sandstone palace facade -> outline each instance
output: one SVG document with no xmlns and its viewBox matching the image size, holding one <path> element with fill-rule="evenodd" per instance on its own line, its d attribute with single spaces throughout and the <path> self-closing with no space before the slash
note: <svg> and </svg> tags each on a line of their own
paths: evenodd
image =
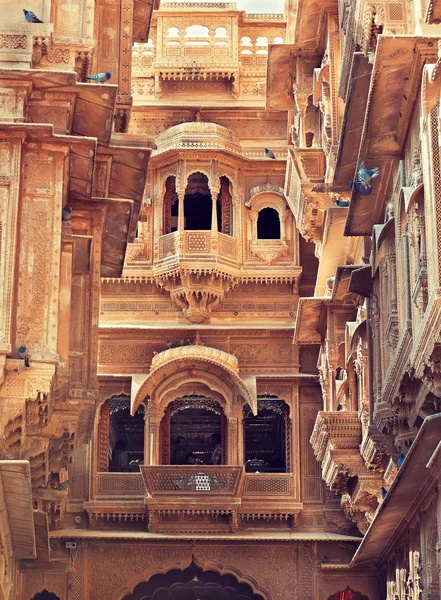
<svg viewBox="0 0 441 600">
<path fill-rule="evenodd" d="M 239 11 L 235 3 L 144 0 L 29 0 L 24 8 L 12 0 L 2 0 L 0 30 L 0 600 L 441 600 L 441 0 L 286 0 L 284 14 Z M 112 76 L 104 83 L 87 77 L 108 71 Z"/>
</svg>

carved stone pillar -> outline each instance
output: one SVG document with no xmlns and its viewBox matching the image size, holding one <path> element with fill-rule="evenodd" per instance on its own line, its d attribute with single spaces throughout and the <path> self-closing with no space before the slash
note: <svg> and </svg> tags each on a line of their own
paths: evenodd
<svg viewBox="0 0 441 600">
<path fill-rule="evenodd" d="M 238 417 L 229 417 L 228 420 L 228 465 L 236 465 L 240 464 L 238 454 Z"/>
<path fill-rule="evenodd" d="M 150 465 L 160 465 L 160 420 L 156 417 L 151 417 L 149 425 L 149 448 L 148 452 L 150 459 Z"/>
<path fill-rule="evenodd" d="M 212 185 L 210 188 L 212 200 L 212 208 L 211 231 L 212 235 L 211 236 L 211 249 L 213 253 L 217 253 L 218 241 L 218 232 L 217 209 L 217 198 L 219 194 L 219 188 Z"/>
</svg>

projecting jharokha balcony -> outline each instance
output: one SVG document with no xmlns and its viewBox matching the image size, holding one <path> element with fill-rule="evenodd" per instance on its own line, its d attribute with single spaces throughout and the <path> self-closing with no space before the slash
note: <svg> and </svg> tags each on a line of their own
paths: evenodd
<svg viewBox="0 0 441 600">
<path fill-rule="evenodd" d="M 277 521 L 285 521 L 293 526 L 303 505 L 295 498 L 295 481 L 292 473 L 245 473 L 244 466 L 206 466 L 202 465 L 180 466 L 169 465 L 147 466 L 140 465 L 141 472 L 131 473 L 97 473 L 93 483 L 91 498 L 85 505 L 92 526 L 98 526 L 104 521 L 118 520 L 119 522 L 148 521 L 148 529 L 152 532 L 234 532 L 241 523 L 249 523 L 261 519 Z"/>
</svg>

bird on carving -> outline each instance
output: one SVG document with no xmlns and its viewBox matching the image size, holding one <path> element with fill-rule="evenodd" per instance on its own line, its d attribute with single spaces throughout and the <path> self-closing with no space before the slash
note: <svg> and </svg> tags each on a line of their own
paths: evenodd
<svg viewBox="0 0 441 600">
<path fill-rule="evenodd" d="M 68 206 L 64 206 L 62 210 L 62 221 L 65 222 L 70 220 L 72 215 L 72 207 Z"/>
<path fill-rule="evenodd" d="M 39 19 L 38 18 L 33 12 L 25 9 L 23 9 L 23 11 L 26 21 L 29 23 L 35 24 L 36 23 L 43 23 L 43 21 Z"/>
<path fill-rule="evenodd" d="M 349 201 L 344 201 L 337 198 L 335 201 L 335 204 L 339 207 L 348 207 L 350 203 Z"/>
<path fill-rule="evenodd" d="M 379 166 L 372 169 L 367 169 L 363 160 L 358 166 L 356 179 L 355 181 L 351 181 L 349 185 L 352 190 L 354 187 L 358 194 L 365 196 L 368 196 L 372 193 L 373 189 L 371 184 L 372 180 L 378 177 L 380 173 Z"/>
<path fill-rule="evenodd" d="M 68 480 L 66 480 L 66 481 L 58 483 L 55 489 L 62 491 L 64 491 L 68 489 L 70 485 L 70 481 Z"/>
<path fill-rule="evenodd" d="M 17 353 L 19 359 L 24 360 L 25 367 L 29 367 L 30 365 L 29 360 L 29 356 L 27 348 L 23 343 L 18 349 Z"/>
<path fill-rule="evenodd" d="M 264 151 L 267 157 L 271 159 L 276 159 L 276 157 L 273 152 L 269 149 L 268 148 L 264 148 Z"/>
<path fill-rule="evenodd" d="M 179 124 L 182 124 L 186 122 L 185 119 L 186 118 L 182 118 L 179 120 Z"/>
<path fill-rule="evenodd" d="M 177 347 L 181 347 L 190 345 L 191 343 L 190 339 L 186 338 L 185 338 L 176 342 L 172 342 L 168 341 L 166 343 L 167 349 L 171 349 Z"/>
<path fill-rule="evenodd" d="M 110 79 L 111 78 L 111 74 L 110 72 L 107 72 L 103 73 L 99 73 L 91 76 L 87 76 L 87 79 L 95 81 L 99 83 L 104 83 Z"/>
</svg>

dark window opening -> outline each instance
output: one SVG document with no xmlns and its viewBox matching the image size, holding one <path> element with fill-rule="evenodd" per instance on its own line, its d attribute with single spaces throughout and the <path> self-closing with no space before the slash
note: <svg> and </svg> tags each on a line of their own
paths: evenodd
<svg viewBox="0 0 441 600">
<path fill-rule="evenodd" d="M 211 195 L 197 193 L 190 195 L 185 195 L 184 202 L 185 226 L 185 230 L 211 230 L 212 210 L 212 202 Z"/>
<path fill-rule="evenodd" d="M 35 594 L 32 599 L 33 600 L 60 600 L 60 598 L 55 594 L 45 589 L 39 593 Z"/>
<path fill-rule="evenodd" d="M 141 404 L 133 418 L 130 414 L 130 399 L 126 397 L 123 398 L 119 397 L 108 400 L 110 410 L 109 429 L 109 452 L 110 456 L 109 471 L 116 472 L 137 471 L 144 460 L 144 406 Z"/>
<path fill-rule="evenodd" d="M 269 239 L 273 240 L 280 239 L 281 235 L 280 222 L 279 214 L 275 209 L 271 208 L 264 208 L 259 212 L 257 224 L 257 239 Z"/>
<path fill-rule="evenodd" d="M 288 407 L 283 400 L 263 397 L 258 400 L 258 414 L 254 417 L 249 406 L 245 406 L 244 418 L 245 436 L 245 466 L 247 472 L 286 472 L 289 465 L 289 449 L 288 436 L 290 432 L 290 427 L 288 413 Z"/>
<path fill-rule="evenodd" d="M 192 174 L 188 177 L 184 200 L 184 230 L 210 230 L 212 225 L 212 200 L 210 190 L 208 184 L 208 179 L 206 175 L 198 172 Z"/>
<path fill-rule="evenodd" d="M 169 430 L 169 441 L 164 440 L 163 445 L 164 450 L 169 448 L 169 457 L 163 454 L 163 463 L 182 465 L 191 464 L 224 464 L 225 448 L 225 419 L 222 408 L 215 400 L 201 396 L 187 396 L 176 400 L 169 405 L 165 414 L 162 425 L 162 436 L 166 435 Z"/>
<path fill-rule="evenodd" d="M 178 196 L 176 192 L 176 180 L 174 176 L 169 176 L 166 181 L 166 189 L 163 200 L 163 223 L 162 234 L 165 235 L 177 230 L 179 204 L 178 200 Z"/>
</svg>

